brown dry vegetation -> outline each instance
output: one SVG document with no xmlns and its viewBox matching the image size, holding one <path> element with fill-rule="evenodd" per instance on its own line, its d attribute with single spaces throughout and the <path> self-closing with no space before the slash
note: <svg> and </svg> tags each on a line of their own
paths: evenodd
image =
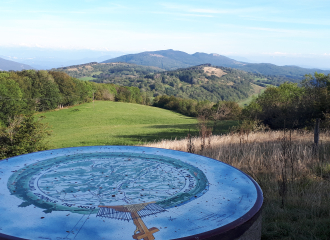
<svg viewBox="0 0 330 240">
<path fill-rule="evenodd" d="M 251 83 L 252 89 L 253 87 L 253 93 L 255 94 L 259 94 L 263 92 L 261 91 L 267 88 L 263 87 L 262 87 L 255 84 Z"/>
<path fill-rule="evenodd" d="M 325 132 L 321 134 L 320 140 L 321 144 L 316 148 L 313 143 L 313 133 L 304 131 L 294 131 L 290 132 L 278 131 L 250 133 L 249 135 L 231 134 L 219 136 L 212 136 L 206 140 L 206 146 L 202 152 L 200 147 L 202 140 L 198 138 L 192 138 L 189 146 L 188 139 L 173 141 L 165 140 L 145 145 L 147 146 L 186 151 L 193 148 L 195 153 L 216 159 L 229 164 L 245 172 L 254 178 L 262 188 L 264 196 L 262 239 L 330 239 L 330 159 L 330 134 Z"/>
<path fill-rule="evenodd" d="M 220 69 L 219 68 L 211 67 L 204 67 L 204 72 L 209 76 L 214 75 L 220 78 L 221 77 L 224 75 L 228 74 L 226 73 Z"/>
<path fill-rule="evenodd" d="M 78 71 L 78 68 L 68 68 L 67 71 Z"/>
</svg>

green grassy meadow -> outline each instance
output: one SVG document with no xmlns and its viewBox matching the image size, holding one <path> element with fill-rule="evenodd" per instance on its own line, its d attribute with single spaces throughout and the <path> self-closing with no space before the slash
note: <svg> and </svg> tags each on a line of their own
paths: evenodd
<svg viewBox="0 0 330 240">
<path fill-rule="evenodd" d="M 258 95 L 263 93 L 264 92 L 266 88 L 259 86 L 255 84 L 252 84 L 253 90 L 253 94 L 247 98 L 240 101 L 237 103 L 242 107 L 243 107 L 249 104 L 250 104 L 250 103 L 253 99 L 254 98 L 258 97 Z"/>
<path fill-rule="evenodd" d="M 42 113 L 46 117 L 43 121 L 48 123 L 52 130 L 51 136 L 46 139 L 50 144 L 50 148 L 58 148 L 78 146 L 97 145 L 134 145 L 145 142 L 163 139 L 172 139 L 185 137 L 190 128 L 193 133 L 197 133 L 196 127 L 197 119 L 188 117 L 166 110 L 153 107 L 135 104 L 127 103 L 104 101 L 95 101 L 95 103 L 88 103 L 66 109 Z"/>
<path fill-rule="evenodd" d="M 51 136 L 45 140 L 48 141 L 51 148 L 59 148 L 79 146 L 104 145 L 134 145 L 143 144 L 147 142 L 158 141 L 162 139 L 176 139 L 185 138 L 190 131 L 192 135 L 198 135 L 197 122 L 196 118 L 187 117 L 171 111 L 154 107 L 136 104 L 128 103 L 105 101 L 96 101 L 93 103 L 88 103 L 69 108 L 38 114 L 47 117 L 42 121 L 48 123 L 52 131 Z M 217 134 L 225 133 L 233 125 L 237 124 L 236 121 L 224 121 L 219 123 L 215 132 Z"/>
<path fill-rule="evenodd" d="M 78 77 L 79 80 L 88 81 L 96 79 L 97 78 L 89 77 L 85 77 L 87 76 L 79 78 Z"/>
</svg>

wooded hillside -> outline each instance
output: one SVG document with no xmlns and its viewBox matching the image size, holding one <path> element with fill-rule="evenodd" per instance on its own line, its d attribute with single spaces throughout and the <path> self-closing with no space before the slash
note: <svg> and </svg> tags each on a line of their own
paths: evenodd
<svg viewBox="0 0 330 240">
<path fill-rule="evenodd" d="M 63 71 L 71 76 L 83 79 L 89 76 L 89 80 L 100 83 L 110 83 L 125 86 L 137 87 L 144 92 L 150 92 L 152 97 L 162 95 L 166 95 L 193 99 L 201 101 L 206 100 L 216 102 L 220 100 L 231 101 L 237 101 L 249 97 L 252 93 L 251 83 L 257 80 L 260 82 L 254 82 L 262 86 L 266 86 L 268 79 L 258 74 L 252 74 L 236 69 L 221 67 L 215 67 L 209 64 L 202 65 L 170 71 L 165 71 L 155 67 L 149 67 L 132 64 L 122 63 L 113 63 L 103 64 L 91 63 L 88 65 L 73 66 L 65 68 L 55 69 L 58 71 Z"/>
</svg>

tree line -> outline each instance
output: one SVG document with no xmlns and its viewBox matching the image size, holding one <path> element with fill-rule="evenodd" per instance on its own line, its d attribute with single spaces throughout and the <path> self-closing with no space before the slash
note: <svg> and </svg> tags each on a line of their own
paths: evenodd
<svg viewBox="0 0 330 240">
<path fill-rule="evenodd" d="M 242 109 L 236 102 L 232 101 L 219 101 L 216 103 L 207 100 L 203 101 L 199 101 L 192 99 L 185 99 L 173 96 L 164 95 L 158 96 L 153 100 L 153 106 L 170 110 L 175 111 L 184 115 L 192 117 L 199 117 L 203 116 L 209 120 L 214 120 L 216 117 L 219 121 L 218 117 L 214 116 L 221 113 L 219 112 L 223 112 L 221 120 L 235 120 L 239 119 Z"/>
<path fill-rule="evenodd" d="M 300 84 L 286 82 L 276 87 L 272 86 L 267 88 L 264 93 L 255 98 L 251 103 L 242 109 L 235 101 L 219 101 L 215 103 L 208 100 L 201 101 L 174 96 L 160 95 L 153 97 L 153 92 L 143 91 L 136 87 L 121 86 L 113 84 L 96 83 L 78 80 L 62 72 L 26 70 L 17 72 L 0 72 L 0 159 L 8 157 L 46 149 L 47 147 L 43 140 L 49 133 L 45 124 L 33 116 L 34 112 L 52 110 L 59 107 L 70 106 L 96 100 L 105 100 L 126 102 L 150 105 L 175 111 L 187 116 L 196 117 L 215 123 L 220 120 L 237 119 L 241 120 L 241 126 L 250 127 L 257 122 L 274 129 L 291 128 L 295 129 L 308 128 L 314 125 L 315 119 L 320 119 L 324 126 L 330 126 L 330 75 L 318 74 L 306 75 L 304 80 Z"/>
<path fill-rule="evenodd" d="M 45 124 L 41 123 L 40 119 L 35 118 L 32 113 L 51 110 L 61 107 L 65 107 L 92 101 L 93 99 L 98 100 L 108 100 L 135 103 L 144 104 L 150 104 L 149 94 L 143 93 L 136 87 L 127 87 L 110 84 L 99 84 L 76 79 L 62 72 L 52 71 L 45 71 L 25 70 L 14 72 L 0 72 L 0 159 L 8 157 L 46 149 L 47 147 L 43 140 L 49 133 Z"/>
<path fill-rule="evenodd" d="M 175 111 L 188 116 L 202 118 L 210 122 L 215 122 L 219 120 L 240 120 L 240 125 L 235 129 L 241 131 L 250 131 L 256 129 L 263 129 L 267 128 L 274 129 L 312 129 L 316 121 L 321 120 L 321 127 L 326 128 L 330 128 L 330 74 L 326 75 L 322 73 L 316 73 L 313 75 L 305 75 L 304 80 L 299 83 L 286 82 L 281 84 L 277 87 L 273 86 L 269 86 L 263 93 L 256 97 L 246 106 L 242 109 L 236 102 L 230 101 L 218 101 L 216 104 L 209 101 L 199 101 L 164 95 L 154 98 L 154 106 Z"/>
<path fill-rule="evenodd" d="M 321 73 L 316 73 L 313 75 L 305 75 L 305 79 L 300 83 L 293 83 L 287 82 L 282 84 L 277 87 L 268 87 L 264 92 L 256 98 L 247 106 L 243 109 L 241 119 L 258 121 L 268 126 L 272 129 L 281 129 L 285 128 L 290 129 L 294 129 L 311 128 L 314 124 L 316 119 L 320 119 L 324 127 L 329 126 L 330 114 L 330 74 L 326 75 Z"/>
<path fill-rule="evenodd" d="M 27 114 L 36 111 L 44 111 L 56 109 L 60 106 L 65 107 L 92 101 L 93 99 L 98 100 L 109 100 L 136 103 L 144 103 L 143 95 L 137 87 L 126 87 L 113 84 L 99 84 L 92 82 L 78 80 L 62 72 L 52 71 L 45 71 L 25 70 L 17 72 L 0 72 L 0 120 L 1 124 L 8 124 L 8 117 L 12 117 L 21 114 Z"/>
</svg>

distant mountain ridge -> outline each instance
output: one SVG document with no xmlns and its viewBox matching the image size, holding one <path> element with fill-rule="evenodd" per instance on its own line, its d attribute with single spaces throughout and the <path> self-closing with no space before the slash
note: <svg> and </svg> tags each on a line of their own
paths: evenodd
<svg viewBox="0 0 330 240">
<path fill-rule="evenodd" d="M 133 63 L 138 65 L 153 66 L 161 68 L 165 70 L 174 70 L 180 68 L 184 68 L 198 65 L 208 63 L 218 66 L 231 67 L 236 66 L 244 64 L 237 61 L 221 55 L 216 54 L 212 54 L 200 53 L 190 54 L 180 51 L 175 51 L 171 49 L 169 50 L 164 50 L 149 52 L 145 52 L 134 54 L 129 54 L 103 61 L 103 63 L 118 62 L 122 62 Z"/>
<path fill-rule="evenodd" d="M 305 74 L 312 74 L 315 72 L 330 74 L 330 70 L 310 69 L 293 66 L 279 66 L 268 63 L 253 63 L 241 62 L 219 54 L 209 54 L 197 52 L 193 54 L 190 54 L 180 51 L 171 50 L 166 50 L 143 52 L 141 53 L 124 55 L 119 57 L 110 59 L 103 62 L 103 63 L 118 62 L 134 63 L 134 64 L 159 67 L 165 70 L 174 70 L 180 68 L 184 68 L 208 63 L 214 66 L 218 66 L 234 68 L 249 72 L 262 74 L 265 75 L 269 75 L 282 76 L 290 79 L 301 80 Z"/>
<path fill-rule="evenodd" d="M 28 65 L 12 61 L 3 59 L 4 58 L 0 58 L 0 71 L 7 71 L 11 70 L 16 71 L 20 71 L 25 69 L 26 70 L 30 69 L 34 69 L 34 68 Z"/>
</svg>

